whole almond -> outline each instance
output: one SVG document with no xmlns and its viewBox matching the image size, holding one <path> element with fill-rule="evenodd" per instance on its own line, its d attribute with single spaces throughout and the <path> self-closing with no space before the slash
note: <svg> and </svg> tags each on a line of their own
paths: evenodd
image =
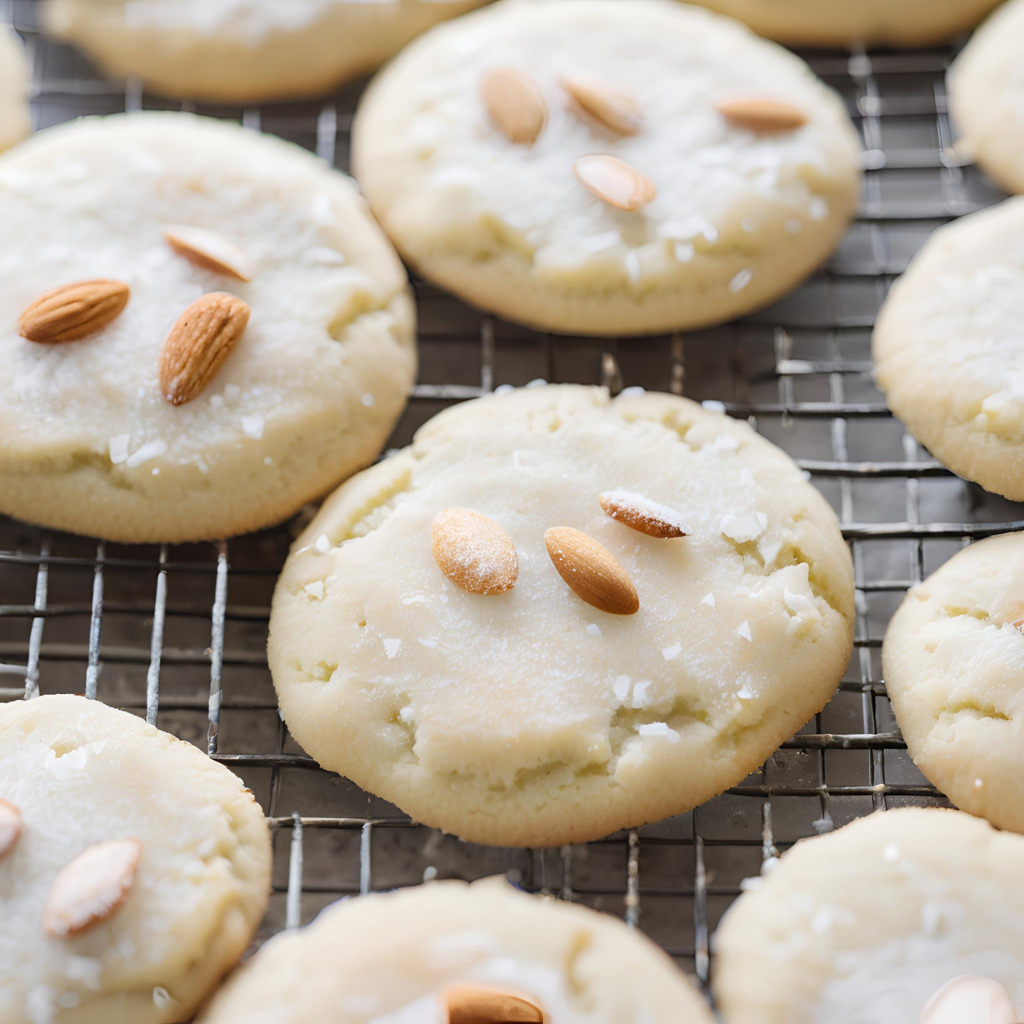
<svg viewBox="0 0 1024 1024">
<path fill-rule="evenodd" d="M 506 137 L 514 143 L 531 144 L 536 140 L 543 130 L 547 121 L 548 111 L 547 104 L 539 87 L 528 75 L 514 68 L 496 68 L 486 73 L 481 80 L 480 89 L 483 102 L 491 118 Z"/>
<path fill-rule="evenodd" d="M 51 885 L 44 911 L 44 929 L 52 937 L 65 937 L 75 935 L 107 919 L 119 909 L 135 881 L 142 845 L 138 839 L 122 839 L 98 843 L 88 848 L 64 867 Z"/>
<path fill-rule="evenodd" d="M 22 818 L 18 808 L 6 800 L 0 799 L 0 858 L 4 857 L 14 846 L 20 837 L 22 829 Z"/>
<path fill-rule="evenodd" d="M 544 538 L 548 553 L 558 573 L 570 588 L 584 601 L 594 607 L 611 614 L 630 615 L 638 612 L 639 604 L 637 592 L 627 573 L 608 550 L 593 538 L 581 531 L 568 527 L 558 527 L 546 530 Z"/>
<path fill-rule="evenodd" d="M 756 132 L 778 132 L 791 131 L 801 127 L 808 122 L 808 117 L 804 111 L 793 105 L 770 97 L 758 96 L 738 96 L 721 100 L 715 103 L 715 109 L 734 125 Z"/>
<path fill-rule="evenodd" d="M 610 130 L 621 135 L 635 135 L 641 128 L 643 119 L 639 105 L 634 97 L 622 87 L 599 76 L 586 73 L 575 73 L 561 76 L 560 82 L 581 109 L 593 117 Z"/>
<path fill-rule="evenodd" d="M 21 314 L 18 325 L 21 336 L 33 342 L 53 344 L 79 340 L 97 332 L 112 322 L 125 309 L 130 293 L 129 285 L 117 280 L 98 279 L 64 285 L 47 292 L 36 299 Z"/>
<path fill-rule="evenodd" d="M 180 225 L 168 225 L 163 228 L 163 237 L 175 252 L 199 267 L 246 282 L 251 280 L 253 272 L 251 262 L 243 249 L 229 239 L 218 233 L 204 228 Z"/>
<path fill-rule="evenodd" d="M 619 158 L 608 155 L 588 155 L 577 160 L 574 166 L 575 174 L 588 190 L 608 204 L 625 211 L 633 212 L 654 199 L 657 194 L 656 187 L 647 177 Z"/>
<path fill-rule="evenodd" d="M 244 301 L 229 293 L 215 292 L 203 295 L 189 306 L 173 326 L 164 343 L 159 360 L 159 373 L 161 388 L 166 399 L 174 405 L 180 405 L 197 397 L 210 382 L 241 337 L 249 321 L 250 307 Z"/>
<path fill-rule="evenodd" d="M 963 975 L 953 979 L 941 988 L 926 1005 L 921 1013 L 920 1024 L 1012 1024 L 1020 1019 L 1006 990 L 1000 983 L 983 976 Z"/>
<path fill-rule="evenodd" d="M 669 539 L 687 536 L 692 532 L 685 520 L 671 508 L 648 499 L 638 494 L 621 490 L 603 492 L 599 497 L 599 503 L 606 514 L 617 521 L 649 536 L 664 539 Z"/>
<path fill-rule="evenodd" d="M 514 586 L 518 575 L 518 561 L 514 544 L 506 531 L 491 519 L 477 512 L 462 507 L 451 507 L 437 514 L 432 521 L 432 553 L 437 563 L 446 576 L 463 589 L 476 594 L 488 595 L 506 592 Z"/>
<path fill-rule="evenodd" d="M 531 1000 L 510 992 L 483 986 L 464 984 L 450 986 L 442 996 L 446 1011 L 445 1024 L 544 1024 L 543 1009 Z"/>
</svg>

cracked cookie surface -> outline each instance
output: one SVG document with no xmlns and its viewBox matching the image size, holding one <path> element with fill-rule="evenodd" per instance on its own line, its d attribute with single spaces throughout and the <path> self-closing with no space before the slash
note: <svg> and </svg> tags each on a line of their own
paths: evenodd
<svg viewBox="0 0 1024 1024">
<path fill-rule="evenodd" d="M 876 379 L 894 413 L 936 458 L 959 475 L 1011 500 L 1024 500 L 1024 372 L 1020 369 L 1024 348 L 1024 241 L 1024 197 L 1018 197 L 940 228 L 928 240 L 902 276 L 894 284 L 878 316 L 872 343 Z"/>
<path fill-rule="evenodd" d="M 135 716 L 74 695 L 52 695 L 0 705 L 0 799 L 17 808 L 21 821 L 20 837 L 0 859 L 0 1020 L 8 1024 L 163 1024 L 186 1020 L 249 945 L 269 899 L 271 847 L 263 812 L 238 777 L 189 744 L 153 728 Z M 115 842 L 139 843 L 140 856 L 126 895 L 114 913 L 75 935 L 55 935 L 43 929 L 57 878 L 82 853 Z"/>
<path fill-rule="evenodd" d="M 476 841 L 514 845 L 551 845 L 588 839 L 686 810 L 740 781 L 827 702 L 845 670 L 851 647 L 852 577 L 849 555 L 828 505 L 785 455 L 741 423 L 674 396 L 626 392 L 612 401 L 603 389 L 559 384 L 512 391 L 448 409 L 420 429 L 412 446 L 354 478 L 333 495 L 294 546 L 273 597 L 269 658 L 283 712 L 292 735 L 320 763 L 396 804 L 416 819 Z M 493 519 L 515 544 L 520 573 L 511 591 L 486 596 L 461 590 L 442 572 L 431 553 L 431 521 L 449 507 L 465 507 Z M 559 525 L 579 529 L 606 547 L 635 585 L 641 609 L 634 615 L 610 615 L 582 601 L 561 579 L 545 549 L 544 532 Z M 648 536 L 606 515 L 598 496 L 619 489 L 668 507 L 685 520 L 693 533 L 670 541 Z"/>
<path fill-rule="evenodd" d="M 120 541 L 172 542 L 224 537 L 278 522 L 373 460 L 394 424 L 415 376 L 414 311 L 402 263 L 370 217 L 351 180 L 300 148 L 228 123 L 181 114 L 147 113 L 84 120 L 44 131 L 0 159 L 0 378 L 0 510 L 31 522 Z M 210 292 L 232 292 L 252 310 L 243 334 L 197 398 L 175 407 L 162 394 L 159 363 L 164 340 L 188 306 Z M 18 317 L 37 297 L 58 286 L 99 278 L 123 282 L 131 289 L 127 304 L 112 322 L 86 337 L 56 345 L 31 342 L 17 333 Z M 168 225 L 204 230 L 243 255 L 248 282 L 198 265 L 172 248 L 163 234 Z"/>
<path fill-rule="evenodd" d="M 497 877 L 471 883 L 448 881 L 342 901 L 325 910 L 309 928 L 276 936 L 227 984 L 197 1024 L 434 1024 L 441 1019 L 442 992 L 451 985 L 475 985 L 520 992 L 547 1011 L 544 1019 L 564 1024 L 711 1024 L 712 1017 L 702 997 L 664 953 L 637 931 L 630 931 L 617 919 L 581 906 L 524 894 Z"/>
<path fill-rule="evenodd" d="M 957 807 L 983 817 L 1000 827 L 1024 833 L 1024 634 L 1015 624 L 1024 619 L 1024 534 L 1016 533 L 983 540 L 958 553 L 922 583 L 911 590 L 889 624 L 882 651 L 884 677 L 894 713 L 915 764 Z"/>
</svg>

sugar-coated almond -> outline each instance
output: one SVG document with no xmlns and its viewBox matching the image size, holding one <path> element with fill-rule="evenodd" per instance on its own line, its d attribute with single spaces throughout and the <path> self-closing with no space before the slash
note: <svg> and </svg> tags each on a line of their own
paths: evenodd
<svg viewBox="0 0 1024 1024">
<path fill-rule="evenodd" d="M 532 1000 L 512 992 L 486 986 L 463 984 L 450 986 L 443 994 L 443 1004 L 446 1011 L 445 1024 L 544 1024 L 543 1009 Z"/>
<path fill-rule="evenodd" d="M 76 935 L 107 919 L 121 907 L 135 880 L 142 849 L 142 843 L 136 839 L 120 839 L 100 843 L 87 848 L 64 867 L 51 885 L 44 911 L 44 929 L 49 935 L 61 938 Z"/>
<path fill-rule="evenodd" d="M 769 97 L 751 95 L 726 98 L 715 103 L 715 109 L 732 124 L 756 132 L 781 132 L 797 130 L 808 122 L 808 117 L 804 111 L 794 105 Z"/>
<path fill-rule="evenodd" d="M 603 492 L 599 497 L 599 503 L 608 516 L 630 527 L 649 536 L 664 539 L 678 538 L 689 535 L 692 531 L 682 516 L 669 507 L 650 500 L 639 494 L 622 490 Z"/>
<path fill-rule="evenodd" d="M 79 340 L 97 332 L 112 322 L 123 310 L 128 302 L 130 291 L 128 285 L 118 280 L 97 279 L 64 285 L 47 292 L 36 299 L 21 314 L 18 325 L 21 336 L 33 342 L 52 344 Z"/>
<path fill-rule="evenodd" d="M 250 317 L 250 308 L 244 301 L 229 293 L 216 292 L 203 295 L 189 306 L 173 326 L 164 343 L 159 359 L 159 378 L 164 397 L 175 406 L 196 398 L 207 386 L 242 336 Z"/>
<path fill-rule="evenodd" d="M 597 75 L 580 72 L 561 76 L 561 83 L 579 107 L 610 130 L 621 135 L 634 135 L 640 130 L 643 120 L 641 109 L 635 97 L 622 87 Z"/>
<path fill-rule="evenodd" d="M 572 527 L 559 527 L 546 530 L 544 538 L 548 553 L 558 573 L 569 587 L 585 602 L 598 609 L 612 614 L 631 615 L 639 610 L 639 601 L 637 592 L 627 573 L 608 550 L 592 537 Z"/>
<path fill-rule="evenodd" d="M 998 982 L 983 976 L 962 975 L 955 978 L 939 989 L 923 1009 L 919 1024 L 1013 1024 L 1020 1019 L 1005 988 Z"/>
<path fill-rule="evenodd" d="M 22 828 L 22 818 L 18 808 L 6 800 L 0 799 L 0 859 L 13 849 L 21 834 Z"/>
<path fill-rule="evenodd" d="M 622 210 L 632 212 L 652 201 L 657 195 L 656 187 L 647 177 L 619 158 L 609 155 L 597 154 L 582 157 L 575 162 L 574 169 L 576 176 L 588 190 L 608 204 Z"/>
<path fill-rule="evenodd" d="M 251 280 L 253 273 L 251 261 L 243 249 L 231 240 L 216 232 L 205 228 L 181 225 L 166 225 L 163 229 L 164 238 L 175 252 L 199 267 L 246 282 Z"/>
<path fill-rule="evenodd" d="M 539 137 L 547 122 L 548 108 L 542 92 L 537 84 L 526 74 L 514 68 L 495 68 L 484 74 L 480 85 L 481 97 L 491 118 L 506 137 L 514 143 L 531 144 Z"/>
<path fill-rule="evenodd" d="M 432 553 L 442 572 L 462 589 L 478 594 L 487 595 L 506 592 L 514 586 L 518 575 L 518 560 L 513 542 L 506 531 L 493 520 L 477 512 L 462 507 L 451 507 L 437 514 L 432 521 Z"/>
</svg>

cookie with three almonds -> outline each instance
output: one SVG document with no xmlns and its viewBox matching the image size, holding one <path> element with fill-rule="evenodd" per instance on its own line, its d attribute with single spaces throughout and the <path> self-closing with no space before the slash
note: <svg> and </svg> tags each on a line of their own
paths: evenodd
<svg viewBox="0 0 1024 1024">
<path fill-rule="evenodd" d="M 414 309 L 404 269 L 348 178 L 296 146 L 228 123 L 173 112 L 92 118 L 43 131 L 0 159 L 0 353 L 0 512 L 43 525 L 125 542 L 173 542 L 218 538 L 277 523 L 375 459 L 402 409 L 415 376 Z"/>
<path fill-rule="evenodd" d="M 510 391 L 448 409 L 420 428 L 411 446 L 343 484 L 296 542 L 274 593 L 268 656 L 283 713 L 294 739 L 323 765 L 401 807 L 417 820 L 476 842 L 540 847 L 585 840 L 685 811 L 740 781 L 827 702 L 845 670 L 852 645 L 853 591 L 850 557 L 830 508 L 787 456 L 740 423 L 672 395 L 625 393 L 612 400 L 604 389 L 564 385 Z"/>
<path fill-rule="evenodd" d="M 9 1024 L 167 1024 L 187 1020 L 247 948 L 268 903 L 271 859 L 270 837 L 262 811 L 240 779 L 189 744 L 153 728 L 135 716 L 77 696 L 54 695 L 0 705 L 0 1019 Z"/>
<path fill-rule="evenodd" d="M 328 92 L 347 80 L 368 73 L 428 27 L 480 5 L 484 0 L 282 0 L 173 0 L 167 3 L 150 0 L 42 0 L 45 31 L 82 49 L 111 76 L 141 78 L 152 91 L 185 99 L 235 103 L 264 101 Z"/>
<path fill-rule="evenodd" d="M 527 895 L 497 877 L 471 883 L 447 881 L 341 901 L 328 908 L 307 928 L 276 936 L 218 993 L 196 1024 L 241 1024 L 256 1020 L 285 1024 L 556 1024 L 711 1024 L 713 1018 L 701 995 L 659 947 L 615 918 L 579 905 Z"/>
<path fill-rule="evenodd" d="M 1024 837 L 995 831 L 988 823 L 957 810 L 904 808 L 874 813 L 826 835 L 801 841 L 754 881 L 726 913 L 713 938 L 713 989 L 722 1024 L 1011 1024 L 1020 1018 L 1011 1014 L 1013 1005 L 1024 1008 L 1024 891 L 1017 882 L 1024 870 Z"/>
<path fill-rule="evenodd" d="M 1024 833 L 1024 668 L 1024 533 L 1016 533 L 985 539 L 957 553 L 923 582 L 911 589 L 888 625 L 882 650 L 883 675 L 894 713 L 913 760 L 926 777 L 959 808 L 986 818 L 998 827 Z"/>
<path fill-rule="evenodd" d="M 801 60 L 729 19 L 669 0 L 503 0 L 429 32 L 382 70 L 362 98 L 353 133 L 353 169 L 378 219 L 406 259 L 420 274 L 481 308 L 550 331 L 606 335 L 651 333 L 723 322 L 769 303 L 794 287 L 828 257 L 852 218 L 860 196 L 860 144 L 842 102 Z"/>
<path fill-rule="evenodd" d="M 7 25 L 0 24 L 0 151 L 7 149 L 29 133 L 30 125 L 28 102 L 30 77 L 29 66 L 19 39 Z"/>
</svg>

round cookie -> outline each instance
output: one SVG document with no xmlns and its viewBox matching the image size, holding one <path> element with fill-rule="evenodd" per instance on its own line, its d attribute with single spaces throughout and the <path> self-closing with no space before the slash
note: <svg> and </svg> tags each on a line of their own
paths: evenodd
<svg viewBox="0 0 1024 1024">
<path fill-rule="evenodd" d="M 26 136 L 31 131 L 27 99 L 29 91 L 29 69 L 21 43 L 13 31 L 8 26 L 0 24 L 0 151 L 8 148 Z"/>
<path fill-rule="evenodd" d="M 1024 716 L 1024 637 L 1015 624 L 1024 619 L 1024 534 L 1018 533 L 983 540 L 958 553 L 925 581 L 911 590 L 891 621 L 883 645 L 883 672 L 892 706 L 911 755 L 921 771 L 961 809 L 983 816 L 999 827 L 1024 833 L 1024 744 L 1021 732 Z"/>
<path fill-rule="evenodd" d="M 688 0 L 739 19 L 764 36 L 787 44 L 823 47 L 842 47 L 864 45 L 886 45 L 896 47 L 917 47 L 939 43 L 958 33 L 969 30 L 1002 0 L 879 0 L 736 0 Z"/>
<path fill-rule="evenodd" d="M 979 975 L 1002 984 L 1018 1007 L 1024 1005 L 1024 892 L 1018 882 L 1024 867 L 1024 837 L 995 831 L 987 823 L 957 811 L 915 808 L 881 812 L 856 821 L 828 835 L 800 842 L 767 873 L 757 889 L 744 893 L 726 914 L 714 937 L 713 987 L 723 1024 L 911 1024 L 941 987 L 961 975 Z"/>
<path fill-rule="evenodd" d="M 577 905 L 526 895 L 497 877 L 472 883 L 449 881 L 340 901 L 324 911 L 310 927 L 273 938 L 216 996 L 197 1024 L 433 1024 L 449 1018 L 443 1012 L 454 989 L 469 986 L 528 999 L 531 1008 L 545 1010 L 544 1020 L 565 1024 L 712 1024 L 712 1016 L 702 998 L 661 949 L 617 919 Z M 535 1020 L 534 1016 L 500 1016 L 500 1020 Z"/>
<path fill-rule="evenodd" d="M 421 274 L 483 309 L 547 330 L 605 335 L 661 332 L 722 322 L 765 305 L 793 288 L 829 255 L 847 227 L 859 198 L 860 146 L 840 99 L 795 56 L 756 37 L 738 23 L 668 0 L 505 0 L 429 33 L 384 69 L 365 92 L 353 130 L 354 171 L 378 219 L 405 257 Z"/>
<path fill-rule="evenodd" d="M 412 446 L 353 479 L 333 495 L 293 548 L 273 597 L 268 660 L 291 735 L 320 763 L 401 807 L 417 820 L 479 843 L 548 847 L 586 840 L 688 810 L 743 779 L 829 700 L 848 663 L 854 591 L 849 555 L 828 505 L 784 454 L 741 423 L 672 395 L 624 393 L 612 401 L 601 388 L 561 385 L 511 391 L 448 409 L 419 429 Z M 471 544 L 439 545 L 434 516 L 454 507 L 490 517 L 518 559 L 518 579 L 505 560 Z M 684 519 L 689 536 L 659 540 L 627 525 L 630 510 L 655 502 L 664 521 Z M 464 584 L 499 568 L 515 583 L 503 592 L 473 593 L 443 573 L 434 550 L 445 564 L 464 565 Z M 636 614 L 612 614 L 577 596 L 588 581 L 618 600 L 633 586 Z M 568 526 L 598 541 L 612 561 L 579 563 L 579 535 L 546 531 Z M 606 514 L 598 498 L 619 491 L 618 519 Z M 588 565 L 627 578 L 617 590 L 608 574 L 595 581 Z"/>
<path fill-rule="evenodd" d="M 891 290 L 877 320 L 873 340 L 875 376 L 893 412 L 934 456 L 960 476 L 1013 500 L 1024 500 L 1024 374 L 1018 367 L 1024 354 L 1024 204 L 1023 197 L 956 221 L 935 231 Z"/>
<path fill-rule="evenodd" d="M 112 77 L 139 76 L 151 90 L 174 97 L 217 102 L 258 102 L 327 92 L 349 79 L 367 73 L 423 31 L 438 22 L 474 8 L 485 0 L 186 0 L 44 0 L 44 23 L 49 34 L 83 48 Z"/>
<path fill-rule="evenodd" d="M 0 511 L 32 522 L 121 541 L 172 542 L 213 538 L 260 528 L 279 521 L 376 458 L 402 408 L 415 374 L 414 310 L 403 268 L 348 178 L 300 148 L 228 123 L 179 114 L 152 113 L 91 119 L 44 131 L 0 160 L 0 442 Z M 36 298 L 56 286 L 112 278 L 130 287 L 128 306 L 107 325 L 81 340 L 47 344 L 20 336 L 18 318 Z M 181 330 L 174 325 L 193 302 L 212 293 L 235 309 L 237 295 L 252 311 L 233 349 L 219 347 L 239 325 L 236 319 L 208 337 L 201 316 Z M 187 242 L 199 227 L 213 233 L 215 247 L 200 235 L 201 251 L 220 253 L 251 281 L 205 268 L 173 248 L 164 235 L 168 225 Z M 167 338 L 175 329 L 174 353 L 196 353 L 186 363 L 202 373 L 172 375 L 205 384 L 196 396 L 176 406 L 164 395 L 182 396 L 161 377 Z M 215 351 L 227 358 L 212 374 L 207 355 Z"/>
<path fill-rule="evenodd" d="M 979 29 L 951 67 L 948 76 L 949 110 L 960 136 L 956 145 L 958 152 L 975 161 L 1003 188 L 1012 193 L 1024 192 L 1024 73 L 1017 56 L 1024 41 L 1024 1 L 1010 0 Z"/>
<path fill-rule="evenodd" d="M 188 744 L 159 731 L 134 716 L 76 696 L 59 695 L 0 705 L 0 808 L 16 808 L 21 833 L 0 859 L 0 1017 L 7 1024 L 165 1024 L 186 1020 L 247 947 L 267 905 L 270 882 L 270 840 L 263 813 L 237 777 Z M 118 849 L 134 848 L 137 864 L 120 860 Z M 89 850 L 88 863 L 68 868 Z"/>
</svg>

